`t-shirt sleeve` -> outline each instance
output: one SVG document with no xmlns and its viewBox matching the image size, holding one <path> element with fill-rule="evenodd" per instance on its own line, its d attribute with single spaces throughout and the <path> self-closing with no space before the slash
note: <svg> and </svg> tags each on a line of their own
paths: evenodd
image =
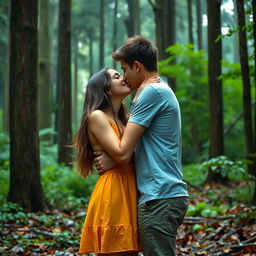
<svg viewBox="0 0 256 256">
<path fill-rule="evenodd" d="M 137 100 L 134 104 L 132 110 L 131 115 L 128 121 L 131 122 L 139 124 L 143 126 L 148 127 L 150 126 L 150 124 L 154 118 L 161 110 L 161 109 L 163 102 L 157 90 L 150 86 L 148 86 L 142 90 Z"/>
</svg>

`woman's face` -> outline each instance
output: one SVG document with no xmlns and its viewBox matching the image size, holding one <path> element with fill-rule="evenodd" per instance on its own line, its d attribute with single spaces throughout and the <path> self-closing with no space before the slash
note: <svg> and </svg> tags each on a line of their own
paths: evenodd
<svg viewBox="0 0 256 256">
<path fill-rule="evenodd" d="M 121 97 L 123 98 L 127 96 L 131 93 L 131 90 L 128 84 L 123 81 L 123 76 L 121 76 L 119 72 L 113 69 L 108 69 L 108 72 L 111 78 L 111 81 L 110 94 L 115 97 Z"/>
</svg>

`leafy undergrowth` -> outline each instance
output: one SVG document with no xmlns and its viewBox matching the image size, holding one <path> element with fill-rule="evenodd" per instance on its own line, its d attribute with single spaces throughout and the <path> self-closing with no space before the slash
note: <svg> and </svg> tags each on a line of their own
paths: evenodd
<svg viewBox="0 0 256 256">
<path fill-rule="evenodd" d="M 205 255 L 209 256 L 236 255 L 255 255 L 256 249 L 256 208 L 237 202 L 230 197 L 233 190 L 237 190 L 238 184 L 234 184 L 233 187 L 209 186 L 203 187 L 203 192 L 195 189 L 191 189 L 190 194 L 190 208 L 182 226 L 179 229 L 177 240 L 177 255 Z M 30 255 L 34 256 L 41 255 L 78 255 L 79 239 L 86 210 L 85 204 L 81 204 L 82 200 L 78 205 L 70 207 L 66 206 L 63 210 L 55 210 L 32 214 L 25 214 L 17 205 L 8 203 L 2 203 L 0 211 L 0 255 Z"/>
</svg>

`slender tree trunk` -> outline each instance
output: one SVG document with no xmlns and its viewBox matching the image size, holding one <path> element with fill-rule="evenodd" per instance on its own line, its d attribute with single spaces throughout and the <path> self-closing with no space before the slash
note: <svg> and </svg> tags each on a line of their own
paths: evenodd
<svg viewBox="0 0 256 256">
<path fill-rule="evenodd" d="M 78 123 L 77 112 L 77 106 L 78 88 L 78 58 L 79 50 L 78 45 L 78 41 L 75 37 L 74 42 L 74 88 L 73 105 L 73 120 L 74 128 L 76 129 Z"/>
<path fill-rule="evenodd" d="M 235 33 L 231 36 L 233 36 L 234 44 L 234 62 L 238 63 L 240 62 L 239 51 L 239 37 L 238 33 Z M 237 12 L 238 14 L 236 0 L 233 0 L 234 6 L 234 17 L 233 15 L 234 23 L 236 24 L 238 23 L 237 18 Z"/>
<path fill-rule="evenodd" d="M 141 29 L 140 14 L 140 0 L 134 0 L 134 4 L 135 20 L 135 33 L 136 35 L 140 35 L 141 33 Z"/>
<path fill-rule="evenodd" d="M 201 0 L 196 0 L 196 4 L 197 16 L 197 30 L 198 46 L 198 50 L 202 50 L 203 49 L 202 36 L 202 15 Z"/>
<path fill-rule="evenodd" d="M 105 2 L 104 0 L 100 0 L 100 35 L 99 52 L 99 67 L 100 69 L 104 67 L 104 50 L 105 32 L 104 26 L 105 20 L 105 7 L 104 9 Z"/>
<path fill-rule="evenodd" d="M 8 38 L 6 50 L 7 50 L 7 61 L 5 73 L 4 90 L 4 115 L 3 119 L 4 125 L 4 131 L 7 133 L 9 133 L 9 121 L 10 123 L 9 117 L 10 113 L 9 115 L 9 84 L 10 66 L 10 29 L 8 29 Z M 10 16 L 10 13 L 8 9 L 8 16 Z M 8 17 L 9 22 L 10 21 L 10 17 Z M 10 27 L 9 24 L 8 22 L 8 27 Z"/>
<path fill-rule="evenodd" d="M 128 37 L 131 37 L 135 35 L 139 35 L 140 33 L 140 9 L 139 0 L 127 0 L 129 14 L 128 17 L 124 20 L 127 32 Z"/>
<path fill-rule="evenodd" d="M 254 46 L 254 55 L 256 51 L 256 0 L 252 0 L 253 12 L 253 28 Z M 254 150 L 256 150 L 256 105 L 255 103 L 253 107 L 254 109 L 254 148 L 255 146 Z M 256 99 L 256 59 L 254 56 L 254 78 L 255 96 L 255 101 Z M 255 205 L 256 203 L 256 193 L 255 195 Z M 256 184 L 255 186 L 255 194 L 256 192 Z"/>
<path fill-rule="evenodd" d="M 66 165 L 70 165 L 71 159 L 71 148 L 67 146 L 70 145 L 72 136 L 71 127 L 71 88 L 71 0 L 61 0 L 59 10 L 59 40 L 58 63 L 58 88 L 59 92 L 58 105 L 58 163 L 64 162 Z"/>
<path fill-rule="evenodd" d="M 42 129 L 51 128 L 51 82 L 50 73 L 51 69 L 50 54 L 50 49 L 51 49 L 50 45 L 49 24 L 49 0 L 39 0 L 40 5 L 39 6 L 40 21 L 39 28 L 39 74 L 38 78 L 39 90 L 39 124 L 40 130 Z M 41 137 L 41 140 L 45 140 L 50 141 L 52 136 L 48 134 Z"/>
<path fill-rule="evenodd" d="M 92 32 L 90 29 L 89 38 L 89 64 L 90 78 L 93 74 L 93 60 L 94 62 L 93 55 L 93 41 Z"/>
<path fill-rule="evenodd" d="M 209 158 L 213 158 L 224 154 L 224 142 L 223 119 L 223 110 L 222 87 L 222 81 L 218 78 L 221 74 L 222 43 L 221 39 L 217 42 L 215 41 L 217 37 L 221 34 L 221 18 L 220 14 L 221 0 L 207 0 L 208 29 L 208 75 L 209 97 L 209 108 L 210 112 L 209 133 L 210 139 Z M 210 170 L 208 178 L 209 182 L 224 182 L 220 174 L 212 173 Z"/>
<path fill-rule="evenodd" d="M 150 0 L 148 0 L 152 7 L 154 12 L 156 28 L 156 43 L 158 50 L 158 57 L 160 61 L 170 57 L 170 54 L 166 52 L 166 48 L 170 46 L 175 44 L 176 40 L 176 0 L 155 0 L 155 4 Z M 173 90 L 175 91 L 176 84 L 175 79 L 168 77 L 168 81 Z M 171 64 L 175 64 L 175 60 L 174 59 Z"/>
<path fill-rule="evenodd" d="M 118 5 L 118 0 L 115 0 L 114 4 L 115 2 L 113 17 L 113 53 L 117 48 L 117 29 L 118 29 L 117 25 L 117 21 Z M 113 60 L 112 64 L 114 69 L 116 69 L 117 64 L 116 61 Z"/>
<path fill-rule="evenodd" d="M 37 101 L 38 97 L 37 82 L 37 66 L 38 62 L 37 41 L 37 36 L 38 2 L 35 0 L 19 0 L 21 1 L 11 0 L 10 31 L 10 84 L 10 185 L 9 189 L 8 200 L 19 204 L 23 207 L 25 211 L 37 211 L 45 209 L 45 202 L 40 179 L 39 140 L 38 135 L 38 118 Z"/>
<path fill-rule="evenodd" d="M 253 12 L 253 28 L 254 46 L 254 54 L 256 51 L 256 0 L 252 0 Z M 254 106 L 254 148 L 255 146 L 254 150 L 256 150 L 256 106 Z M 256 204 L 256 180 L 255 178 L 254 190 L 252 202 L 255 206 Z M 254 56 L 254 84 L 256 90 L 256 59 Z M 255 93 L 256 95 L 256 91 L 255 89 Z M 255 94 L 255 98 L 256 100 L 256 96 Z"/>
<path fill-rule="evenodd" d="M 191 0 L 187 0 L 187 4 L 188 10 L 187 8 L 188 14 L 188 40 L 190 44 L 194 44 L 193 33 L 193 23 L 192 8 L 192 4 Z"/>
<path fill-rule="evenodd" d="M 247 157 L 250 162 L 252 163 L 248 163 L 248 170 L 252 175 L 256 176 L 256 157 L 252 155 L 255 154 L 255 143 L 253 131 L 252 111 L 251 104 L 251 93 L 250 74 L 248 62 L 247 41 L 245 26 L 246 26 L 245 22 L 244 1 L 242 0 L 237 1 L 238 20 L 239 32 L 239 48 L 241 68 L 242 73 L 243 89 L 243 101 L 244 123 L 244 128 L 246 145 Z"/>
</svg>

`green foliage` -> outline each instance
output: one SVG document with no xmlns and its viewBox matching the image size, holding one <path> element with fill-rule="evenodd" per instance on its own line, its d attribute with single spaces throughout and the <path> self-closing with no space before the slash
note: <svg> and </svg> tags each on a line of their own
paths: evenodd
<svg viewBox="0 0 256 256">
<path fill-rule="evenodd" d="M 219 214 L 223 214 L 224 212 L 222 208 L 220 207 L 212 206 L 203 202 L 201 202 L 195 205 L 189 205 L 189 210 L 188 208 L 187 216 L 194 216 L 211 217 L 215 217 Z"/>
<path fill-rule="evenodd" d="M 183 128 L 182 126 L 183 146 L 183 161 L 185 164 L 193 162 L 196 162 L 202 158 L 206 157 L 207 151 L 206 153 L 208 138 L 208 122 L 209 118 L 208 103 L 207 69 L 207 62 L 206 57 L 203 51 L 195 51 L 193 45 L 187 44 L 183 45 L 175 44 L 175 45 L 168 47 L 167 50 L 171 57 L 159 62 L 159 68 L 160 74 L 168 77 L 172 77 L 176 79 L 176 94 L 181 107 Z M 174 59 L 176 63 L 172 63 Z"/>
<path fill-rule="evenodd" d="M 22 209 L 18 204 L 9 202 L 5 202 L 1 204 L 1 211 L 0 218 L 0 222 L 11 223 L 25 223 L 28 215 L 25 213 L 24 213 Z"/>
<path fill-rule="evenodd" d="M 236 180 L 243 180 L 247 179 L 248 175 L 245 168 L 244 163 L 241 161 L 234 161 L 230 160 L 227 156 L 218 156 L 220 157 L 213 158 L 209 160 L 204 162 L 200 167 L 202 171 L 207 171 L 205 170 L 212 171 L 218 173 L 219 173 L 224 177 L 228 177 L 229 179 Z"/>
<path fill-rule="evenodd" d="M 68 205 L 69 208 L 76 205 L 78 201 L 84 201 L 84 202 L 88 201 L 93 188 L 97 178 L 96 176 L 91 176 L 86 179 L 80 177 L 72 170 L 68 167 L 64 165 L 55 163 L 55 165 L 49 165 L 44 167 L 41 172 L 42 180 L 43 187 L 47 198 L 51 204 L 56 204 L 62 207 Z"/>
<path fill-rule="evenodd" d="M 9 137 L 6 135 L 8 134 L 0 133 L 0 149 L 1 147 L 0 154 L 0 173 L 1 177 L 0 182 L 0 202 L 6 198 L 7 197 L 9 182 L 9 164 L 10 166 L 9 157 L 9 147 L 10 149 L 9 141 Z"/>
<path fill-rule="evenodd" d="M 196 186 L 200 186 L 201 185 L 206 181 L 208 173 L 206 170 L 201 170 L 200 165 L 198 164 L 190 164 L 188 165 L 184 165 L 183 168 L 183 175 L 185 180 L 192 184 Z"/>
</svg>

